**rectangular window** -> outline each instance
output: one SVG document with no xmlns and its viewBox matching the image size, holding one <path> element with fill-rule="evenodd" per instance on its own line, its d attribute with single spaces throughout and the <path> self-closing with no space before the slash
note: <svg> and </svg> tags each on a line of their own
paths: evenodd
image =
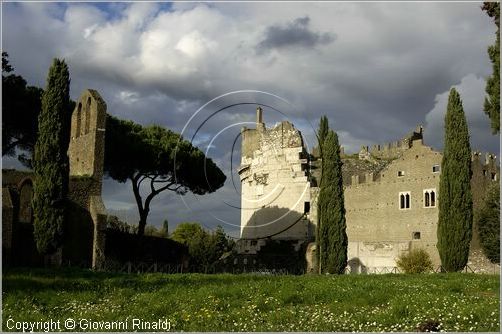
<svg viewBox="0 0 502 334">
<path fill-rule="evenodd" d="M 397 176 L 400 177 L 404 176 L 405 174 L 405 172 L 403 171 L 398 171 Z"/>
<path fill-rule="evenodd" d="M 491 173 L 491 180 L 496 181 L 497 179 L 497 174 L 495 173 Z"/>
<path fill-rule="evenodd" d="M 409 191 L 407 192 L 400 192 L 399 195 L 399 209 L 402 210 L 410 209 L 410 203 L 411 199 L 410 196 L 410 192 Z"/>
<path fill-rule="evenodd" d="M 305 214 L 310 213 L 310 202 L 304 202 L 304 212 Z"/>
<path fill-rule="evenodd" d="M 412 236 L 413 240 L 420 240 L 421 238 L 421 233 L 419 232 L 413 232 Z"/>
<path fill-rule="evenodd" d="M 438 173 L 440 170 L 440 165 L 438 164 L 434 165 L 433 164 L 432 171 L 434 173 Z"/>
<path fill-rule="evenodd" d="M 437 196 L 436 189 L 434 188 L 430 189 L 424 189 L 423 192 L 423 198 L 424 208 L 429 208 L 436 207 L 436 200 Z"/>
</svg>

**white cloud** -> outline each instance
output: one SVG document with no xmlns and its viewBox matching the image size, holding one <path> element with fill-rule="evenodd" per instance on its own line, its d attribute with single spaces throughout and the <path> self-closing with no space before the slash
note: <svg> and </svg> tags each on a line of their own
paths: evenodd
<svg viewBox="0 0 502 334">
<path fill-rule="evenodd" d="M 490 123 L 488 117 L 484 114 L 483 109 L 486 82 L 484 79 L 473 74 L 469 74 L 461 79 L 459 83 L 453 86 L 459 93 L 461 97 L 464 111 L 468 123 L 471 140 L 471 147 L 473 150 L 488 149 L 494 152 L 498 152 L 499 148 L 497 144 L 496 137 L 491 134 Z M 446 112 L 449 94 L 449 90 L 437 95 L 436 95 L 434 108 L 425 115 L 426 120 L 425 139 L 427 143 L 435 143 L 436 149 L 442 149 L 443 145 L 444 131 L 444 119 Z"/>
<path fill-rule="evenodd" d="M 139 98 L 139 94 L 135 92 L 127 91 L 121 91 L 119 95 L 119 98 L 126 104 L 130 104 L 138 102 Z"/>
<path fill-rule="evenodd" d="M 368 145 L 396 140 L 426 120 L 426 143 L 439 148 L 442 136 L 442 117 L 449 88 L 456 83 L 462 95 L 473 141 L 473 148 L 498 150 L 498 139 L 490 134 L 488 118 L 483 114 L 484 78 L 492 72 L 486 49 L 495 39 L 495 25 L 476 3 L 404 3 L 175 3 L 168 9 L 156 3 L 134 3 L 96 7 L 88 3 L 3 3 L 2 46 L 9 54 L 16 71 L 32 85 L 44 86 L 46 73 L 53 57 L 64 57 L 69 64 L 72 81 L 72 98 L 76 99 L 83 88 L 96 88 L 106 101 L 109 113 L 145 124 L 158 123 L 179 132 L 196 109 L 213 98 L 230 91 L 249 89 L 268 91 L 291 101 L 295 107 L 282 110 L 301 128 L 302 118 L 314 123 L 325 113 L 347 151 L 357 151 L 361 144 Z M 298 34 L 293 34 L 295 47 L 274 47 L 268 42 L 269 52 L 257 53 L 257 47 L 265 38 L 271 27 L 282 27 L 279 42 L 288 45 L 284 29 L 306 17 L 310 18 L 301 33 L 308 36 L 337 36 L 330 42 L 315 48 L 300 42 Z M 249 120 L 248 115 L 254 113 L 254 106 L 220 113 L 217 120 L 207 123 L 200 135 L 214 134 L 231 123 Z M 215 160 L 221 161 L 230 150 L 217 146 Z M 263 103 L 264 96 L 243 96 L 244 101 Z M 233 143 L 230 133 L 217 144 Z M 313 138 L 313 131 L 302 129 L 307 138 Z M 104 194 L 114 201 L 115 192 Z M 278 121 L 267 114 L 267 122 Z"/>
</svg>

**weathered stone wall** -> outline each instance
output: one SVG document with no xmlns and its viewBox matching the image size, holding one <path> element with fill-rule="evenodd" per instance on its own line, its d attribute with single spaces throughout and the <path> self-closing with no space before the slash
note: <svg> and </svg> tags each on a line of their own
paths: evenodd
<svg viewBox="0 0 502 334">
<path fill-rule="evenodd" d="M 380 270 L 393 270 L 398 256 L 413 249 L 425 249 L 430 255 L 435 266 L 440 266 L 440 258 L 436 247 L 439 197 L 439 183 L 442 155 L 423 144 L 423 132 L 421 126 L 395 143 L 363 148 L 357 157 L 345 155 L 342 167 L 347 225 L 349 267 L 352 272 L 376 272 Z M 255 129 L 244 129 L 242 139 L 243 153 L 239 171 L 242 185 L 241 239 L 237 247 L 240 253 L 255 254 L 268 243 L 263 237 L 298 240 L 298 245 L 304 240 L 314 240 L 317 220 L 317 201 L 318 189 L 312 180 L 319 182 L 322 174 L 320 159 L 312 161 L 309 169 L 305 158 L 301 135 L 289 122 L 283 122 L 269 130 L 260 122 Z M 471 184 L 475 212 L 482 205 L 486 191 L 499 177 L 500 170 L 494 155 L 487 155 L 484 160 L 477 152 L 473 155 Z M 479 239 L 475 225 L 469 261 L 473 270 L 478 272 L 489 271 L 490 265 L 479 250 Z M 309 247 L 307 255 L 308 270 L 315 270 L 312 257 L 315 248 Z M 309 213 L 291 228 L 286 229 L 305 212 L 305 203 L 310 203 Z M 404 196 L 401 204 L 401 195 L 408 195 L 408 205 Z"/>
<path fill-rule="evenodd" d="M 100 182 L 103 175 L 104 151 L 105 121 L 106 123 L 106 104 L 100 96 L 98 92 L 94 90 L 85 90 L 81 95 L 72 114 L 71 125 L 71 138 L 68 152 L 70 163 L 70 175 L 75 176 L 93 176 L 96 180 Z"/>
<path fill-rule="evenodd" d="M 405 136 L 400 140 L 383 144 L 377 144 L 370 146 L 362 146 L 358 156 L 362 159 L 388 159 L 392 160 L 399 157 L 407 150 L 412 146 L 412 142 L 419 139 L 423 139 L 423 127 L 418 125 L 416 129 Z"/>
<path fill-rule="evenodd" d="M 428 251 L 435 265 L 439 265 L 440 261 L 436 246 L 437 238 L 438 204 L 440 170 L 434 173 L 432 167 L 441 165 L 442 155 L 423 145 L 421 140 L 414 140 L 410 148 L 402 152 L 400 157 L 390 162 L 385 168 L 375 175 L 367 174 L 362 178 L 360 172 L 352 171 L 351 184 L 345 188 L 345 206 L 347 210 L 347 231 L 349 239 L 349 258 L 358 258 L 365 267 L 390 267 L 400 253 L 416 248 L 422 248 Z M 473 153 L 471 186 L 475 212 L 482 205 L 487 189 L 498 180 L 500 171 L 494 156 L 488 154 L 482 160 L 479 153 Z M 489 271 L 486 267 L 491 267 L 480 251 L 479 240 L 475 216 L 469 261 L 472 270 L 479 272 Z M 436 189 L 436 207 L 424 207 L 424 189 Z M 409 209 L 400 210 L 399 196 L 400 192 L 409 192 L 411 201 Z M 345 169 L 344 179 L 348 179 L 351 168 Z M 420 239 L 415 239 L 415 232 L 420 232 Z M 368 243 L 375 246 L 374 250 L 367 247 Z"/>
<path fill-rule="evenodd" d="M 71 125 L 71 137 L 68 152 L 70 163 L 70 176 L 68 197 L 69 201 L 65 226 L 65 239 L 61 248 L 52 256 L 45 257 L 51 263 L 59 264 L 66 262 L 76 263 L 80 261 L 86 263 L 90 262 L 91 256 L 88 254 L 92 248 L 93 267 L 98 268 L 103 259 L 104 250 L 103 223 L 107 219 L 101 199 L 104 156 L 104 142 L 106 114 L 106 104 L 95 90 L 85 90 L 81 95 L 72 116 Z M 29 236 L 29 226 L 32 230 L 33 216 L 31 204 L 33 193 L 33 173 L 29 171 L 3 170 L 2 177 L 3 194 L 11 188 L 16 197 L 15 203 L 7 201 L 13 208 L 2 212 L 7 224 L 2 224 L 5 231 L 3 245 L 11 247 L 13 240 L 17 240 L 19 244 L 28 242 L 25 237 Z M 25 252 L 25 259 L 19 264 L 36 263 L 29 259 L 40 256 L 34 247 Z M 13 226 L 18 223 L 24 224 L 25 236 L 14 237 Z M 94 226 L 89 232 L 89 226 Z M 92 238 L 87 238 L 90 232 Z"/>
<path fill-rule="evenodd" d="M 471 187 L 473 198 L 474 219 L 473 232 L 473 236 L 471 246 L 475 251 L 481 248 L 480 243 L 477 223 L 478 215 L 478 211 L 483 205 L 487 191 L 493 184 L 499 184 L 500 170 L 499 166 L 496 161 L 496 157 L 492 154 L 487 153 L 483 155 L 478 152 L 473 152 L 472 157 L 472 162 L 471 166 L 472 170 Z"/>
<path fill-rule="evenodd" d="M 72 114 L 71 138 L 68 152 L 70 163 L 70 200 L 88 212 L 93 224 L 92 268 L 97 269 L 102 269 L 104 262 L 106 219 L 106 211 L 101 198 L 104 163 L 106 116 L 106 104 L 96 90 L 85 90 L 81 95 Z M 72 219 L 76 223 L 83 219 L 81 213 Z"/>
<path fill-rule="evenodd" d="M 306 240 L 313 236 L 313 230 L 304 212 L 310 205 L 310 183 L 306 174 L 307 164 L 301 134 L 290 122 L 283 122 L 270 129 L 266 129 L 264 123 L 257 123 L 257 129 L 244 129 L 242 133 L 242 157 L 239 171 L 242 189 L 241 206 L 241 239 L 257 239 L 269 237 L 276 239 Z M 252 247 L 260 247 L 256 241 L 254 244 L 248 243 L 242 248 L 252 252 Z"/>
<path fill-rule="evenodd" d="M 433 166 L 441 166 L 441 154 L 422 144 L 422 140 L 415 140 L 410 149 L 403 152 L 402 156 L 389 164 L 386 168 L 381 171 L 379 181 L 375 182 L 370 178 L 366 180 L 361 180 L 357 177 L 352 178 L 352 185 L 345 187 L 345 201 L 347 228 L 347 233 L 349 241 L 349 259 L 358 258 L 365 267 L 388 267 L 395 266 L 395 259 L 402 251 L 406 251 L 410 248 L 423 248 L 427 250 L 435 264 L 439 264 L 439 257 L 436 249 L 438 208 L 439 172 L 433 172 Z M 424 189 L 434 189 L 436 196 L 435 207 L 424 207 Z M 409 193 L 410 199 L 409 208 L 400 209 L 400 193 Z"/>
</svg>

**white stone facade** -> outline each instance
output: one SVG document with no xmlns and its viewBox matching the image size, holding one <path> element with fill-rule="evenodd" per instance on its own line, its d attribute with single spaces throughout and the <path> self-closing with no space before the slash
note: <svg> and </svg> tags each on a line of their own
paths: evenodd
<svg viewBox="0 0 502 334">
<path fill-rule="evenodd" d="M 310 182 L 307 175 L 308 164 L 301 134 L 291 123 L 284 121 L 269 129 L 266 128 L 259 115 L 256 129 L 243 128 L 242 133 L 242 156 L 239 171 L 241 183 L 241 239 L 250 240 L 247 246 L 249 253 L 262 244 L 259 239 L 275 239 L 306 240 L 312 237 L 315 232 L 309 221 L 310 209 Z"/>
</svg>

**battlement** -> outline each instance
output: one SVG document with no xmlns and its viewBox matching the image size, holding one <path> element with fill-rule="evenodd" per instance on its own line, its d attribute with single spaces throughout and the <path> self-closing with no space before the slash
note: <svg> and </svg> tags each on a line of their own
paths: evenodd
<svg viewBox="0 0 502 334">
<path fill-rule="evenodd" d="M 359 158 L 368 160 L 372 158 L 394 159 L 398 157 L 406 150 L 412 147 L 414 140 L 423 140 L 423 128 L 420 124 L 416 129 L 405 136 L 402 139 L 382 144 L 375 144 L 371 146 L 361 146 L 361 149 L 359 153 Z"/>
<path fill-rule="evenodd" d="M 494 153 L 476 151 L 472 151 L 471 156 L 471 161 L 474 162 L 481 164 L 483 166 L 492 166 L 497 164 L 497 157 Z M 484 159 L 481 158 L 482 155 L 484 155 Z"/>
</svg>

